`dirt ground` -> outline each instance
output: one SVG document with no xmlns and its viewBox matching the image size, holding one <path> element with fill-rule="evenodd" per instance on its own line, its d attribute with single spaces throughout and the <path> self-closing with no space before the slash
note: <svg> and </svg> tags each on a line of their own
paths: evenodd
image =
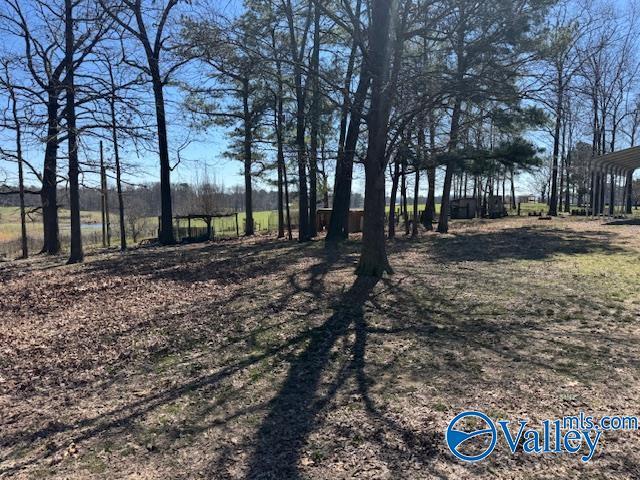
<svg viewBox="0 0 640 480">
<path fill-rule="evenodd" d="M 305 245 L 265 238 L 92 255 L 84 265 L 65 266 L 62 258 L 0 263 L 0 478 L 138 479 L 351 479 L 541 478 L 640 479 L 640 432 L 605 432 L 593 460 L 584 464 L 575 454 L 513 455 L 502 442 L 485 461 L 469 465 L 453 458 L 443 439 L 448 422 L 460 411 L 476 408 L 495 418 L 538 422 L 584 411 L 593 414 L 640 415 L 640 226 L 607 225 L 585 219 L 542 221 L 524 218 L 479 222 L 454 222 L 451 235 L 424 233 L 416 240 L 397 239 L 388 246 L 395 274 L 380 281 L 356 280 L 353 273 L 358 254 L 357 238 L 335 253 L 325 251 L 321 240 Z"/>
</svg>

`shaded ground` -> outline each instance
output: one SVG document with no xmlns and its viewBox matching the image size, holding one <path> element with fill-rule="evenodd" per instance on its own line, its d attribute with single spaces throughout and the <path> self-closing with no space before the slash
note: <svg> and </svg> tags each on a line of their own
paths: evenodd
<svg viewBox="0 0 640 480">
<path fill-rule="evenodd" d="M 126 254 L 94 255 L 82 266 L 61 266 L 62 258 L 0 265 L 0 477 L 15 478 L 283 479 L 414 478 L 639 478 L 639 432 L 606 433 L 594 460 L 584 465 L 575 455 L 514 456 L 501 445 L 486 461 L 470 466 L 454 460 L 442 440 L 447 423 L 460 411 L 475 407 L 495 418 L 540 420 L 586 411 L 595 414 L 638 414 L 640 350 L 640 226 L 606 226 L 587 220 L 542 222 L 529 218 L 480 222 L 455 222 L 451 235 L 425 234 L 415 241 L 399 240 L 389 245 L 396 275 L 378 282 L 354 279 L 358 243 L 354 241 L 335 254 L 325 252 L 320 241 L 304 246 L 264 238 L 171 248 L 145 248 Z"/>
</svg>

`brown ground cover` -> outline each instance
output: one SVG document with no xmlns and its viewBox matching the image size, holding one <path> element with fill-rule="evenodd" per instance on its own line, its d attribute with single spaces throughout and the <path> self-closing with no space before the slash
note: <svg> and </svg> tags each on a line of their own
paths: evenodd
<svg viewBox="0 0 640 480">
<path fill-rule="evenodd" d="M 395 275 L 376 282 L 354 278 L 358 239 L 354 239 L 337 252 L 326 252 L 320 240 L 305 245 L 261 238 L 165 248 L 142 248 L 125 254 L 95 253 L 82 265 L 64 266 L 64 259 L 38 259 L 0 264 L 0 478 L 278 479 L 601 478 L 640 478 L 640 432 L 604 433 L 594 459 L 584 465 L 576 455 L 512 455 L 502 442 L 487 460 L 470 466 L 454 459 L 443 442 L 446 424 L 460 411 L 476 407 L 494 418 L 539 421 L 585 411 L 594 414 L 640 414 L 640 227 L 583 220 L 538 221 L 528 218 L 455 223 L 449 236 L 424 233 L 415 240 L 399 239 L 389 244 Z"/>
</svg>

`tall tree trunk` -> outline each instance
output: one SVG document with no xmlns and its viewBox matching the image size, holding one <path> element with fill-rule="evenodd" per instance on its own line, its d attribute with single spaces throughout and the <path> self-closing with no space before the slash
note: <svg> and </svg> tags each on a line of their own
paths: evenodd
<svg viewBox="0 0 640 480">
<path fill-rule="evenodd" d="M 60 250 L 59 230 L 57 196 L 57 152 L 59 144 L 59 124 L 58 120 L 59 100 L 59 88 L 55 85 L 50 85 L 47 91 L 48 98 L 47 109 L 47 133 L 42 180 L 41 199 L 43 214 L 43 231 L 44 241 L 41 253 L 52 255 L 58 254 Z"/>
<path fill-rule="evenodd" d="M 403 225 L 405 230 L 405 235 L 409 235 L 409 223 L 407 195 L 407 184 L 406 180 L 407 176 L 407 160 L 404 156 L 402 160 L 401 179 L 400 191 L 401 197 L 401 212 L 403 221 Z"/>
<path fill-rule="evenodd" d="M 464 185 L 463 194 L 463 198 L 467 198 L 468 192 L 468 174 L 466 171 L 464 174 Z"/>
<path fill-rule="evenodd" d="M 104 163 L 103 146 L 102 140 L 99 143 L 100 159 L 100 163 L 101 207 L 101 217 L 102 223 L 101 227 L 102 233 L 102 246 L 106 248 L 108 243 L 107 240 L 107 225 L 108 221 L 107 210 L 106 177 L 106 172 Z"/>
<path fill-rule="evenodd" d="M 567 214 L 570 212 L 571 192 L 570 176 L 571 154 L 571 134 L 570 136 L 569 147 L 566 158 L 565 163 L 565 194 L 564 210 Z"/>
<path fill-rule="evenodd" d="M 350 204 L 352 181 L 353 166 L 364 106 L 371 81 L 371 76 L 366 66 L 363 65 L 351 108 L 349 122 L 345 140 L 344 150 L 341 156 L 339 151 L 336 167 L 334 192 L 332 210 L 326 241 L 328 243 L 334 243 L 348 238 L 349 223 L 348 221 Z"/>
<path fill-rule="evenodd" d="M 435 126 L 435 121 L 432 109 L 429 112 L 429 142 L 430 146 L 429 159 L 429 164 L 427 168 L 427 173 L 428 189 L 427 198 L 425 206 L 424 223 L 425 228 L 430 231 L 433 230 L 433 222 L 436 216 L 435 203 L 435 193 L 436 167 L 433 157 L 435 153 L 435 139 L 436 135 Z"/>
<path fill-rule="evenodd" d="M 317 188 L 318 182 L 317 178 L 318 164 L 318 139 L 320 123 L 320 100 L 319 62 L 320 42 L 320 6 L 315 2 L 314 11 L 314 25 L 313 44 L 311 62 L 311 81 L 312 87 L 311 112 L 309 170 L 309 184 L 310 188 L 309 197 L 309 235 L 314 238 L 317 234 L 316 210 L 317 208 Z"/>
<path fill-rule="evenodd" d="M 20 211 L 21 235 L 21 247 L 22 253 L 21 258 L 24 259 L 28 258 L 28 242 L 26 224 L 25 194 L 24 183 L 23 159 L 22 152 L 22 136 L 21 121 L 18 115 L 17 99 L 15 94 L 15 90 L 10 85 L 9 90 L 13 120 L 15 128 L 16 153 L 18 168 L 19 207 Z"/>
<path fill-rule="evenodd" d="M 274 125 L 276 136 L 277 152 L 278 174 L 278 238 L 283 238 L 285 226 L 284 213 L 284 205 L 286 205 L 286 222 L 289 240 L 292 240 L 289 204 L 288 184 L 284 152 L 284 115 L 283 100 L 284 94 L 281 64 L 280 58 L 278 56 L 276 43 L 275 32 L 273 29 L 271 33 L 272 46 L 275 58 L 277 86 L 277 91 L 274 95 Z M 282 196 L 286 193 L 284 204 Z"/>
<path fill-rule="evenodd" d="M 424 223 L 425 228 L 430 231 L 433 230 L 433 222 L 435 218 L 436 214 L 435 207 L 435 191 L 436 169 L 434 165 L 429 165 L 426 170 L 427 174 L 428 188 L 427 198 L 425 206 Z"/>
<path fill-rule="evenodd" d="M 396 201 L 400 172 L 399 166 L 400 164 L 400 159 L 397 155 L 394 161 L 394 170 L 392 176 L 392 185 L 390 197 L 389 213 L 388 228 L 388 236 L 390 239 L 395 238 L 395 227 L 396 217 L 395 215 Z"/>
<path fill-rule="evenodd" d="M 417 236 L 418 232 L 419 216 L 418 211 L 419 207 L 418 202 L 419 190 L 420 168 L 416 164 L 415 171 L 414 193 L 413 204 L 413 210 L 412 221 L 411 236 L 413 237 Z"/>
<path fill-rule="evenodd" d="M 324 136 L 321 143 L 321 157 L 320 155 L 322 168 L 323 186 L 323 202 L 324 208 L 329 208 L 329 197 L 328 176 L 326 166 L 326 160 L 325 141 Z"/>
<path fill-rule="evenodd" d="M 310 234 L 309 215 L 309 201 L 307 184 L 306 149 L 304 130 L 304 106 L 301 101 L 298 101 L 298 108 L 296 134 L 296 139 L 298 166 L 299 192 L 299 231 L 298 240 L 301 242 L 309 241 L 311 238 Z"/>
<path fill-rule="evenodd" d="M 278 218 L 278 238 L 282 238 L 285 236 L 283 193 L 284 187 L 283 183 L 284 175 L 284 156 L 281 124 L 282 104 L 281 99 L 275 96 L 274 121 L 276 133 L 277 153 L 277 168 L 278 172 L 277 181 L 278 198 L 277 202 Z"/>
<path fill-rule="evenodd" d="M 437 231 L 440 233 L 447 233 L 448 231 L 449 209 L 451 186 L 453 174 L 453 166 L 450 162 L 446 167 L 439 220 Z M 449 151 L 454 151 L 458 146 L 459 127 L 462 103 L 459 97 L 455 101 L 452 115 L 449 145 L 448 147 Z"/>
<path fill-rule="evenodd" d="M 283 164 L 283 174 L 285 197 L 285 204 L 286 216 L 288 239 L 289 241 L 293 240 L 291 220 L 290 207 L 289 184 L 287 176 L 287 169 L 286 164 Z"/>
<path fill-rule="evenodd" d="M 358 275 L 367 276 L 381 276 L 384 272 L 393 273 L 387 257 L 384 230 L 385 196 L 385 170 L 387 161 L 386 148 L 388 125 L 391 106 L 391 85 L 388 85 L 389 55 L 389 40 L 390 20 L 392 16 L 392 0 L 372 0 L 371 21 L 369 29 L 369 46 L 367 66 L 371 73 L 372 83 L 370 108 L 368 118 L 368 144 L 365 165 L 365 199 L 364 222 L 361 254 L 357 270 Z M 401 40 L 397 40 L 394 69 L 399 68 L 402 45 Z M 399 31 L 398 38 L 403 34 Z"/>
<path fill-rule="evenodd" d="M 117 128 L 116 105 L 116 85 L 111 64 L 109 62 L 109 73 L 111 85 L 111 94 L 109 99 L 111 123 L 111 140 L 113 145 L 116 174 L 116 186 L 118 201 L 119 228 L 120 230 L 120 250 L 125 251 L 127 247 L 126 237 L 125 216 L 124 204 L 122 188 L 122 177 Z"/>
<path fill-rule="evenodd" d="M 243 143 L 244 157 L 245 204 L 245 235 L 250 236 L 254 234 L 254 224 L 252 198 L 252 140 L 253 127 L 252 122 L 252 114 L 249 107 L 249 79 L 246 78 L 242 80 L 243 110 L 244 140 Z"/>
<path fill-rule="evenodd" d="M 514 173 L 514 169 L 512 166 L 510 169 L 510 178 L 511 198 L 511 207 L 514 211 L 517 207 L 516 203 L 515 190 Z"/>
<path fill-rule="evenodd" d="M 150 57 L 149 62 L 152 74 L 152 82 L 155 104 L 160 166 L 161 221 L 159 237 L 159 242 L 164 245 L 174 244 L 175 240 L 173 228 L 173 223 L 172 204 L 170 176 L 171 169 L 169 157 L 168 143 L 163 85 L 160 75 L 158 64 L 158 60 L 154 57 Z"/>
<path fill-rule="evenodd" d="M 353 37 L 343 88 L 336 167 L 335 172 L 332 211 L 325 240 L 326 244 L 335 243 L 348 238 L 348 218 L 350 203 L 353 162 L 355 147 L 359 133 L 362 111 L 369 84 L 368 74 L 363 64 L 361 68 L 360 76 L 353 103 L 351 101 L 351 86 L 358 44 L 357 38 Z M 354 146 L 354 151 L 347 156 L 347 143 L 348 132 L 355 129 L 355 135 L 350 139 Z M 356 0 L 355 18 L 359 20 L 361 11 L 361 0 Z"/>
<path fill-rule="evenodd" d="M 563 103 L 564 99 L 563 92 L 563 85 L 561 77 L 558 84 L 558 93 L 555 114 L 555 126 L 553 140 L 552 169 L 551 178 L 550 194 L 549 209 L 548 214 L 551 216 L 557 216 L 558 210 L 558 187 L 557 182 L 558 178 L 558 166 L 560 143 L 560 136 L 563 111 Z"/>
<path fill-rule="evenodd" d="M 66 111 L 68 144 L 69 170 L 68 174 L 69 180 L 70 221 L 71 225 L 70 254 L 68 263 L 77 263 L 83 261 L 83 255 L 80 216 L 79 187 L 79 169 L 75 106 L 74 65 L 73 57 L 74 49 L 73 16 L 73 0 L 65 0 L 65 52 L 66 74 Z"/>
<path fill-rule="evenodd" d="M 296 35 L 293 7 L 287 0 L 285 12 L 287 19 L 289 34 L 291 59 L 293 63 L 294 90 L 296 101 L 296 133 L 295 142 L 297 150 L 299 192 L 299 230 L 298 241 L 303 242 L 310 240 L 309 207 L 309 200 L 307 180 L 307 157 L 305 135 L 305 119 L 306 91 L 303 86 L 302 75 L 302 64 L 306 41 L 307 30 L 306 27 L 299 46 Z M 309 15 L 313 12 L 310 6 Z"/>
<path fill-rule="evenodd" d="M 563 154 L 561 157 L 559 173 L 560 180 L 559 187 L 559 193 L 558 197 L 559 205 L 558 204 L 559 211 L 563 211 L 563 204 L 564 198 L 563 194 L 565 185 L 564 184 L 564 174 L 563 174 L 565 167 L 565 158 Z"/>
</svg>

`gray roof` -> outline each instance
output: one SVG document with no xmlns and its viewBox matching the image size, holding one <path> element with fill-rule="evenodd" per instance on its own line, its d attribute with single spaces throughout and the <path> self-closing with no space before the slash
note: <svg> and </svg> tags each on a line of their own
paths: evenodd
<svg viewBox="0 0 640 480">
<path fill-rule="evenodd" d="M 594 162 L 593 166 L 612 167 L 628 171 L 640 168 L 640 146 L 637 146 L 609 153 L 595 157 L 592 161 Z"/>
</svg>

